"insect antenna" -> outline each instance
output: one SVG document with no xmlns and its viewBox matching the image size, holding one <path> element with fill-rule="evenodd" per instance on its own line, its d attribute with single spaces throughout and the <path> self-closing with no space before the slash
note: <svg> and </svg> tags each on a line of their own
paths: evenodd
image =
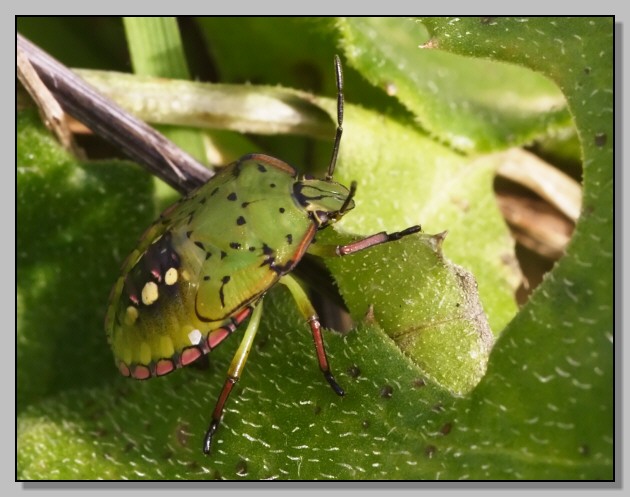
<svg viewBox="0 0 630 497">
<path fill-rule="evenodd" d="M 334 61 L 336 78 L 337 94 L 337 128 L 333 146 L 331 158 L 325 180 L 329 181 L 332 180 L 335 168 L 340 145 L 340 143 L 343 131 L 342 125 L 343 121 L 344 101 L 343 90 L 343 77 L 342 68 L 339 56 L 335 55 Z"/>
</svg>

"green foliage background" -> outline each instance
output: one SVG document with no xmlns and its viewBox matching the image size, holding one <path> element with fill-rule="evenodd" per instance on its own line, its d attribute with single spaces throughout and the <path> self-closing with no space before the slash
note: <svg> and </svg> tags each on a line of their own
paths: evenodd
<svg viewBox="0 0 630 497">
<path fill-rule="evenodd" d="M 270 291 L 257 344 L 230 402 L 211 458 L 201 455 L 200 441 L 237 341 L 226 344 L 212 354 L 210 370 L 186 369 L 156 381 L 134 382 L 118 377 L 101 328 L 108 294 L 121 262 L 137 238 L 172 195 L 133 164 L 115 160 L 81 163 L 59 149 L 32 111 L 19 111 L 17 169 L 18 205 L 17 379 L 18 383 L 18 479 L 320 479 L 613 479 L 613 296 L 612 292 L 613 96 L 612 18 L 248 19 L 208 18 L 186 21 L 183 42 L 174 41 L 167 50 L 186 55 L 191 72 L 229 83 L 262 83 L 334 95 L 331 58 L 338 52 L 345 61 L 347 112 L 337 180 L 359 182 L 356 206 L 330 238 L 422 225 L 427 234 L 450 231 L 442 245 L 444 256 L 474 274 L 490 328 L 498 338 L 489 357 L 472 354 L 479 342 L 462 340 L 468 315 L 458 316 L 459 325 L 447 330 L 435 318 L 442 302 L 462 302 L 465 297 L 446 270 L 429 286 L 425 277 L 442 259 L 441 253 L 425 249 L 433 239 L 425 234 L 327 264 L 358 327 L 345 335 L 325 334 L 331 362 L 348 395 L 337 399 L 323 382 L 314 361 L 311 340 L 285 290 Z M 518 313 L 514 300 L 513 246 L 493 199 L 491 153 L 537 140 L 548 143 L 574 125 L 580 138 L 584 185 L 583 211 L 567 253 Z M 71 67 L 129 70 L 124 27 L 119 19 L 26 18 L 18 20 L 18 30 Z M 259 150 L 320 171 L 327 163 L 331 142 L 316 143 L 296 137 L 189 131 L 164 127 L 199 157 L 212 139 L 226 157 Z M 331 98 L 309 97 L 311 103 L 335 117 Z"/>
</svg>

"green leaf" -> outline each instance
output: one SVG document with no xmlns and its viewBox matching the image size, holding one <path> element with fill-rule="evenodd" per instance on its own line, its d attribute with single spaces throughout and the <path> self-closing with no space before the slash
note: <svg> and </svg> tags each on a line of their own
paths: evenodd
<svg viewBox="0 0 630 497">
<path fill-rule="evenodd" d="M 405 239 L 399 243 L 383 245 L 342 259 L 328 259 L 327 263 L 353 316 L 367 315 L 381 325 L 384 332 L 418 366 L 424 377 L 457 395 L 462 395 L 474 388 L 485 373 L 488 356 L 494 340 L 478 295 L 475 279 L 472 275 L 444 258 L 441 248 L 445 234 L 431 236 L 422 234 Z M 405 275 L 403 285 L 400 275 Z"/>
<path fill-rule="evenodd" d="M 189 79 L 190 75 L 187 65 L 176 18 L 154 17 L 127 17 L 123 18 L 134 74 L 168 77 L 179 79 Z"/>
<path fill-rule="evenodd" d="M 570 119 L 564 98 L 556 85 L 542 75 L 522 67 L 489 60 L 474 60 L 452 53 L 431 48 L 436 42 L 430 39 L 426 27 L 417 19 L 408 19 L 361 17 L 338 19 L 337 24 L 344 41 L 344 48 L 350 62 L 376 86 L 386 89 L 412 111 L 422 126 L 437 139 L 448 143 L 455 149 L 467 152 L 495 150 L 526 143 L 540 134 L 568 123 Z"/>
<path fill-rule="evenodd" d="M 471 397 L 457 406 L 459 430 L 442 446 L 448 460 L 470 468 L 469 477 L 534 479 L 611 479 L 613 475 L 613 313 L 612 309 L 613 247 L 613 185 L 612 54 L 613 26 L 611 18 L 542 18 L 498 20 L 460 19 L 456 22 L 442 19 L 426 19 L 430 31 L 442 48 L 477 56 L 491 56 L 526 65 L 554 79 L 564 91 L 581 137 L 584 160 L 584 200 L 581 217 L 566 255 L 538 289 L 531 300 L 505 331 L 493 350 L 487 375 Z M 472 471 L 473 465 L 486 471 Z"/>
</svg>

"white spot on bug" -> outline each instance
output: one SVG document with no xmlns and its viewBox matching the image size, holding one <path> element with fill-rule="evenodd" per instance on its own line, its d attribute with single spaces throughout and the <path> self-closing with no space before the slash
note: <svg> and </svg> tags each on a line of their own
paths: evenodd
<svg viewBox="0 0 630 497">
<path fill-rule="evenodd" d="M 201 342 L 202 338 L 202 335 L 200 331 L 201 330 L 195 329 L 188 333 L 188 337 L 192 345 L 197 345 Z"/>
<path fill-rule="evenodd" d="M 158 285 L 154 282 L 149 282 L 144 285 L 142 291 L 142 302 L 146 305 L 151 305 L 157 300 L 159 295 L 158 290 Z"/>
<path fill-rule="evenodd" d="M 129 326 L 133 325 L 138 317 L 138 310 L 136 307 L 132 306 L 128 306 L 126 310 L 124 320 L 125 324 Z"/>
<path fill-rule="evenodd" d="M 170 286 L 176 283 L 178 278 L 178 274 L 177 269 L 176 269 L 172 267 L 166 271 L 164 279 L 165 283 Z"/>
</svg>

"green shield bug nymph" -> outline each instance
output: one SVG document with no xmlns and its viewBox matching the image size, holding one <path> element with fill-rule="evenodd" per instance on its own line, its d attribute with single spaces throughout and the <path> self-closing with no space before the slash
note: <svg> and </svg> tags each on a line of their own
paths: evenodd
<svg viewBox="0 0 630 497">
<path fill-rule="evenodd" d="M 389 234 L 382 232 L 344 246 L 311 245 L 316 232 L 335 222 L 354 207 L 355 182 L 349 189 L 332 180 L 342 133 L 343 111 L 343 90 L 341 64 L 337 56 L 335 62 L 337 89 L 337 129 L 327 176 L 322 180 L 300 177 L 294 168 L 279 159 L 260 154 L 247 155 L 223 169 L 206 183 L 166 210 L 144 234 L 137 247 L 124 262 L 121 275 L 112 289 L 106 320 L 106 332 L 119 370 L 126 376 L 139 379 L 161 376 L 192 363 L 217 346 L 249 318 L 243 339 L 231 363 L 224 386 L 219 395 L 203 444 L 203 451 L 209 454 L 213 436 L 219 425 L 225 403 L 245 364 L 260 322 L 264 294 L 277 283 L 285 284 L 312 331 L 319 366 L 330 386 L 340 397 L 345 394 L 331 373 L 316 312 L 298 281 L 289 274 L 305 254 L 343 256 L 417 232 L 421 229 L 416 225 L 401 232 Z"/>
</svg>

